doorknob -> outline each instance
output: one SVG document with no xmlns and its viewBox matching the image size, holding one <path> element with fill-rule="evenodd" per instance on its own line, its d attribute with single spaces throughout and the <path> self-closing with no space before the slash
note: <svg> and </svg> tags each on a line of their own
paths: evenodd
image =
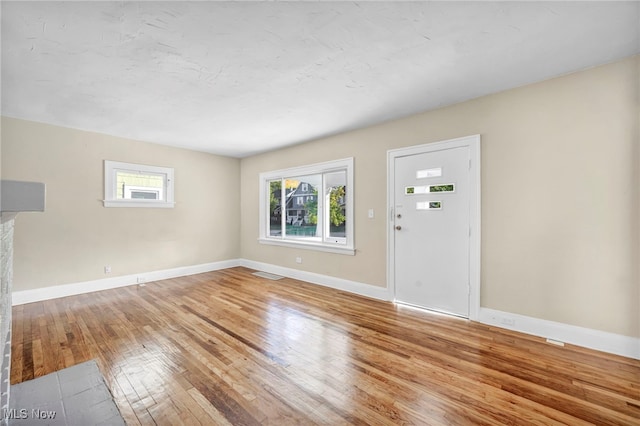
<svg viewBox="0 0 640 426">
<path fill-rule="evenodd" d="M 401 230 L 402 229 L 400 225 L 398 225 L 394 228 L 397 230 Z"/>
</svg>

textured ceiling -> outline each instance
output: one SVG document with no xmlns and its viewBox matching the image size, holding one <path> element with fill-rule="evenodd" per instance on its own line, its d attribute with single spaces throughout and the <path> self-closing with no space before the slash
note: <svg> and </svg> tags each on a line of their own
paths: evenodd
<svg viewBox="0 0 640 426">
<path fill-rule="evenodd" d="M 2 115 L 226 155 L 240 157 L 363 127 L 616 60 L 640 52 L 640 2 L 286 2 L 2 2 Z"/>
</svg>

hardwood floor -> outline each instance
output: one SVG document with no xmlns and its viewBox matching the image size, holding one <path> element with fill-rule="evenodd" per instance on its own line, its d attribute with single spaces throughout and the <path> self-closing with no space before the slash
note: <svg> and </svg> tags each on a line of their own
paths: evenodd
<svg viewBox="0 0 640 426">
<path fill-rule="evenodd" d="M 12 383 L 17 383 L 95 358 L 128 424 L 196 425 L 313 424 L 339 425 L 440 424 L 557 424 L 640 425 L 640 361 L 570 346 L 558 347 L 544 343 L 542 339 L 466 321 L 406 308 L 288 279 L 273 281 L 253 276 L 250 269 L 236 268 L 197 275 L 13 307 Z"/>
</svg>

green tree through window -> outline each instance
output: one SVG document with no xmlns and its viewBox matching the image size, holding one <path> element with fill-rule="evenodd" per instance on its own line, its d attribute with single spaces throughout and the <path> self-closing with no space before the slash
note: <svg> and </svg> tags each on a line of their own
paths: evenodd
<svg viewBox="0 0 640 426">
<path fill-rule="evenodd" d="M 330 223 L 336 226 L 340 226 L 345 222 L 346 218 L 344 209 L 345 186 L 339 186 L 330 189 L 330 204 L 329 217 Z"/>
</svg>

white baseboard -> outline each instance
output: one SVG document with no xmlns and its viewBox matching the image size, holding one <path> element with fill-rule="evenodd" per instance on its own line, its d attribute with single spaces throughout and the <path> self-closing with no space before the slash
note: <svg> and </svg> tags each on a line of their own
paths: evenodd
<svg viewBox="0 0 640 426">
<path fill-rule="evenodd" d="M 481 307 L 478 320 L 482 323 L 524 333 L 592 349 L 636 359 L 640 359 L 640 338 L 637 338 L 561 323 Z M 244 259 L 240 259 L 240 266 L 276 274 L 353 293 L 385 301 L 393 301 L 394 297 L 389 289 L 304 271 Z"/>
<path fill-rule="evenodd" d="M 138 278 L 143 277 L 148 282 L 207 272 L 239 266 L 239 259 L 229 260 L 189 266 L 122 276 L 69 284 L 47 287 L 32 290 L 14 291 L 12 294 L 12 306 L 40 301 L 121 287 L 138 284 Z"/>
<path fill-rule="evenodd" d="M 482 307 L 480 309 L 479 322 L 486 324 L 566 343 L 636 359 L 640 359 L 640 338 L 636 338 L 577 326 L 540 319 Z"/>
<path fill-rule="evenodd" d="M 384 301 L 393 301 L 393 295 L 389 289 L 315 273 L 244 259 L 229 260 L 110 278 L 84 282 L 13 292 L 12 297 L 12 305 L 17 305 L 138 284 L 138 277 L 143 276 L 148 282 L 207 272 L 240 266 L 271 273 Z M 582 327 L 535 318 L 507 312 L 481 307 L 478 322 L 575 345 L 636 359 L 640 359 L 640 338 L 636 338 Z"/>
<path fill-rule="evenodd" d="M 275 274 L 299 280 L 332 288 L 380 300 L 388 301 L 392 301 L 393 297 L 388 288 L 375 286 L 358 282 L 300 270 L 264 263 L 244 259 L 240 259 L 240 265 L 245 267 Z"/>
</svg>

